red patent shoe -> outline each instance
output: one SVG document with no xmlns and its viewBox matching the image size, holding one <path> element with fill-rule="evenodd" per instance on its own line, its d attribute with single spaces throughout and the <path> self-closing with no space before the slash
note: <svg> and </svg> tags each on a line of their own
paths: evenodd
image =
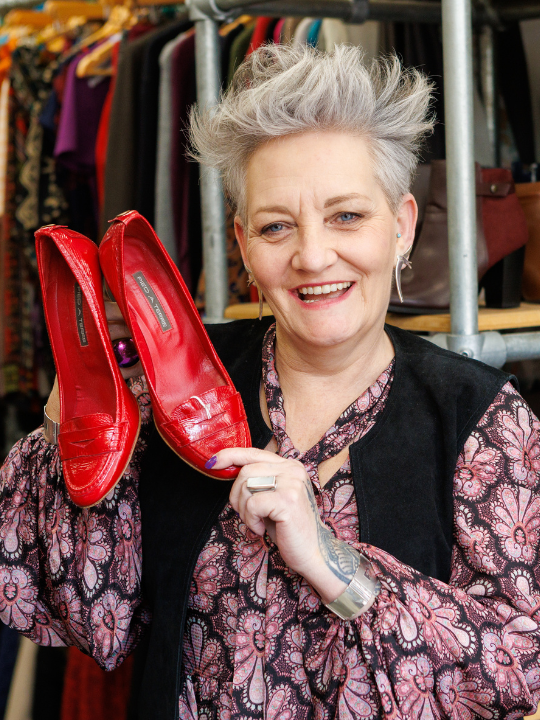
<svg viewBox="0 0 540 720">
<path fill-rule="evenodd" d="M 148 222 L 135 210 L 116 217 L 99 246 L 99 259 L 106 282 L 125 319 L 135 343 L 145 373 L 152 404 L 154 421 L 164 441 L 187 463 L 210 477 L 228 479 L 236 477 L 240 468 L 234 467 L 214 471 L 206 469 L 205 464 L 216 452 L 227 447 L 250 447 L 250 435 L 241 398 L 218 357 L 207 334 L 181 275 Z"/>
<path fill-rule="evenodd" d="M 96 245 L 83 235 L 60 226 L 45 226 L 36 232 L 36 250 L 46 322 L 56 367 L 60 397 L 61 416 L 58 437 L 59 452 L 66 486 L 73 502 L 82 507 L 91 506 L 101 501 L 121 478 L 131 458 L 140 429 L 140 414 L 137 402 L 124 381 L 116 360 L 108 330 L 102 291 L 102 279 Z"/>
</svg>

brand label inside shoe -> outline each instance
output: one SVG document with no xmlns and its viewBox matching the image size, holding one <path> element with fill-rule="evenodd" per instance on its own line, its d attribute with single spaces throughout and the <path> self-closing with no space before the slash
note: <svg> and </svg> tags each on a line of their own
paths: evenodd
<svg viewBox="0 0 540 720">
<path fill-rule="evenodd" d="M 132 275 L 146 298 L 158 321 L 163 332 L 169 331 L 172 327 L 168 318 L 157 296 L 146 279 L 142 271 L 138 271 Z"/>
<path fill-rule="evenodd" d="M 75 282 L 75 309 L 77 329 L 81 346 L 88 346 L 88 341 L 87 334 L 84 322 L 83 309 L 83 295 L 82 290 L 79 284 Z"/>
</svg>

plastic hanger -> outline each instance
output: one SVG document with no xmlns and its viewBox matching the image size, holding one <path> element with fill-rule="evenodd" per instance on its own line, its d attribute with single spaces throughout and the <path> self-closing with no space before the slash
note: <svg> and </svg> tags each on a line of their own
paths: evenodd
<svg viewBox="0 0 540 720">
<path fill-rule="evenodd" d="M 121 32 L 118 32 L 92 50 L 79 61 L 76 70 L 76 75 L 80 78 L 94 76 L 110 76 L 113 74 L 112 67 L 104 67 L 105 63 L 111 59 L 113 50 L 121 39 Z"/>
</svg>

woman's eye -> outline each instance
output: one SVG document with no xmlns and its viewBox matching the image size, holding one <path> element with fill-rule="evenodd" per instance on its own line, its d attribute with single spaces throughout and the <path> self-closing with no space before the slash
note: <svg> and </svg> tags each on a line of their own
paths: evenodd
<svg viewBox="0 0 540 720">
<path fill-rule="evenodd" d="M 280 232 L 285 228 L 284 224 L 280 223 L 274 223 L 272 224 L 267 226 L 262 230 L 262 234 L 276 234 Z"/>
<path fill-rule="evenodd" d="M 339 214 L 338 219 L 343 222 L 348 223 L 358 219 L 359 216 L 355 213 L 349 212 L 344 212 Z"/>
</svg>

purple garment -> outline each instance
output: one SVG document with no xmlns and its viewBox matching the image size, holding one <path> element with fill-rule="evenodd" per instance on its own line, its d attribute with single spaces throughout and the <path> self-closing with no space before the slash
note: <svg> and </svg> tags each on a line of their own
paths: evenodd
<svg viewBox="0 0 540 720">
<path fill-rule="evenodd" d="M 71 61 L 66 74 L 65 87 L 54 154 L 55 158 L 66 168 L 76 173 L 92 175 L 95 171 L 95 151 L 98 128 L 103 106 L 110 84 L 110 78 L 106 77 L 77 78 L 76 73 L 76 68 L 82 56 L 80 55 Z"/>
</svg>

